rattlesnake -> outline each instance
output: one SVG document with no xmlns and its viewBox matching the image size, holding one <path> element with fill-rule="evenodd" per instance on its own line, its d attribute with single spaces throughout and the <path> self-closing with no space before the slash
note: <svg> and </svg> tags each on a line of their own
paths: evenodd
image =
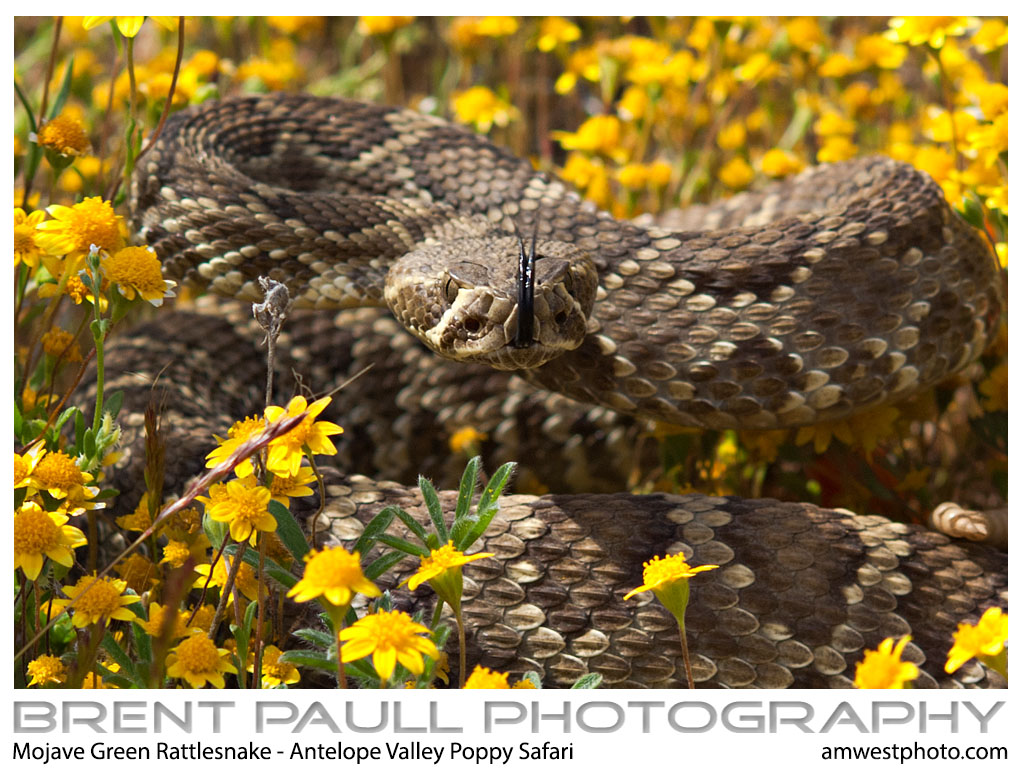
<svg viewBox="0 0 1024 768">
<path fill-rule="evenodd" d="M 684 212 L 682 229 L 669 231 L 616 220 L 582 201 L 564 185 L 472 133 L 412 111 L 293 95 L 269 95 L 215 102 L 177 114 L 136 170 L 131 195 L 133 217 L 170 276 L 239 298 L 259 300 L 258 277 L 267 276 L 286 284 L 298 305 L 325 309 L 384 303 L 424 342 L 445 356 L 514 369 L 537 389 L 626 414 L 710 428 L 773 428 L 836 418 L 903 397 L 948 375 L 979 355 L 1001 314 L 999 271 L 978 235 L 952 213 L 936 184 L 906 165 L 880 157 L 813 169 L 791 181 L 711 207 Z M 848 684 L 855 660 L 883 637 L 913 631 L 910 657 L 925 664 L 924 685 L 939 678 L 950 629 L 992 604 L 1006 605 L 1005 557 L 910 526 L 803 505 L 704 497 L 573 496 L 511 497 L 484 544 L 498 556 L 468 566 L 467 610 L 476 657 L 497 668 L 536 668 L 557 685 L 588 669 L 619 685 L 663 685 L 682 676 L 669 618 L 647 600 L 621 601 L 651 555 L 683 549 L 697 562 L 722 565 L 696 587 L 688 625 L 700 683 L 763 686 Z M 169 316 L 121 342 L 110 384 L 131 390 L 125 407 L 144 405 L 141 385 L 160 378 L 182 472 L 208 433 L 257 408 L 260 356 L 239 327 L 209 316 Z M 348 541 L 379 505 L 395 500 L 415 508 L 415 496 L 395 483 L 332 475 L 327 514 L 334 539 Z M 518 315 L 526 249 L 536 232 L 532 321 Z M 326 337 L 316 331 L 316 356 L 300 345 L 290 349 L 290 367 L 323 370 Z M 959 675 L 962 683 L 986 682 L 976 664 Z M 351 366 L 353 353 L 337 349 L 338 368 Z M 203 380 L 230 361 L 218 386 Z M 390 321 L 361 318 L 379 330 Z M 336 330 L 357 321 L 341 315 Z M 385 383 L 370 388 L 381 402 Z"/>
</svg>

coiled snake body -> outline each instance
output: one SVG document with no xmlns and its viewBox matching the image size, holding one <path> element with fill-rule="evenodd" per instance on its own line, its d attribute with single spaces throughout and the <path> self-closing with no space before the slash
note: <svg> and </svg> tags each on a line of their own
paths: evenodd
<svg viewBox="0 0 1024 768">
<path fill-rule="evenodd" d="M 682 214 L 674 232 L 619 221 L 583 202 L 563 185 L 475 135 L 417 112 L 302 96 L 274 95 L 216 102 L 176 115 L 136 171 L 132 191 L 133 216 L 169 274 L 234 297 L 260 300 L 259 276 L 284 282 L 299 305 L 322 309 L 385 304 L 406 328 L 443 357 L 517 371 L 536 388 L 621 413 L 710 428 L 775 428 L 840 417 L 909 395 L 977 358 L 1001 313 L 999 272 L 981 239 L 949 209 L 936 185 L 908 166 L 881 157 L 816 168 L 787 183 Z M 926 680 L 956 684 L 940 672 L 949 630 L 991 604 L 1005 604 L 1005 560 L 997 553 L 889 521 L 800 505 L 703 497 L 580 496 L 511 497 L 484 545 L 499 554 L 468 569 L 467 607 L 477 658 L 498 668 L 536 668 L 558 685 L 589 669 L 617 685 L 666 685 L 682 676 L 670 618 L 647 600 L 621 601 L 651 555 L 684 549 L 699 563 L 720 564 L 695 591 L 688 624 L 699 682 L 714 686 L 848 685 L 855 660 L 884 637 L 912 630 Z M 161 371 L 182 453 L 217 426 L 213 413 L 243 406 L 244 393 L 259 389 L 261 358 L 239 324 L 203 315 L 149 326 L 121 344 L 122 389 Z M 342 312 L 334 321 L 294 319 L 318 353 L 296 344 L 287 366 L 337 375 L 352 367 L 373 332 L 394 333 L 389 320 Z M 417 504 L 401 485 L 338 476 L 328 491 L 332 535 L 345 541 L 383 503 Z M 524 280 L 519 251 L 536 231 L 535 290 L 529 322 L 517 301 Z M 407 348 L 403 355 L 446 376 L 449 364 Z M 199 385 L 213 363 L 224 365 L 226 380 Z M 351 349 L 334 348 L 335 361 L 324 360 L 333 338 L 347 333 Z M 986 682 L 977 664 L 960 674 L 960 683 Z M 387 384 L 375 380 L 369 388 L 382 403 Z M 258 394 L 246 411 L 225 413 L 229 420 L 258 409 Z M 407 380 L 397 399 L 416 399 Z"/>
</svg>

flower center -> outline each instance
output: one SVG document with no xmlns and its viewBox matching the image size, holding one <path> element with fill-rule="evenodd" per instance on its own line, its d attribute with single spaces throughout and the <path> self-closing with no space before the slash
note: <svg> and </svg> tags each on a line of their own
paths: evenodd
<svg viewBox="0 0 1024 768">
<path fill-rule="evenodd" d="M 122 250 L 107 260 L 104 266 L 108 276 L 113 282 L 122 285 L 129 285 L 144 292 L 157 291 L 163 293 L 164 285 L 159 263 L 155 255 L 143 247 L 130 247 Z"/>
<path fill-rule="evenodd" d="M 63 154 L 80 154 L 88 150 L 88 140 L 81 124 L 75 119 L 62 115 L 53 119 L 40 129 L 39 143 Z"/>
<path fill-rule="evenodd" d="M 45 511 L 37 507 L 30 507 L 16 515 L 14 523 L 14 549 L 16 554 L 43 554 L 52 549 L 60 542 L 60 528 L 53 521 Z"/>
<path fill-rule="evenodd" d="M 120 597 L 121 591 L 116 585 L 105 579 L 92 579 L 88 581 L 79 582 L 81 587 L 88 587 L 90 583 L 96 582 L 75 602 L 73 607 L 84 614 L 94 616 L 102 616 L 114 613 L 121 605 Z"/>
<path fill-rule="evenodd" d="M 30 469 L 30 462 L 16 452 L 14 455 L 14 481 L 15 485 L 19 484 L 28 476 Z"/>
<path fill-rule="evenodd" d="M 82 473 L 71 457 L 62 452 L 48 453 L 38 464 L 33 475 L 45 488 L 55 488 L 65 491 L 83 483 L 84 478 Z"/>
<path fill-rule="evenodd" d="M 343 549 L 333 549 L 323 551 L 310 560 L 305 569 L 305 578 L 320 586 L 347 586 L 359 580 L 362 574 L 358 556 Z"/>
<path fill-rule="evenodd" d="M 72 208 L 66 220 L 76 250 L 88 251 L 91 245 L 95 245 L 101 250 L 112 251 L 116 249 L 120 241 L 120 235 L 116 216 L 109 202 L 98 197 L 87 198 Z"/>
<path fill-rule="evenodd" d="M 35 242 L 33 236 L 33 232 L 30 228 L 23 226 L 19 226 L 14 228 L 14 247 L 15 253 L 23 254 L 33 252 L 36 248 Z"/>
<path fill-rule="evenodd" d="M 208 672 L 216 672 L 220 659 L 220 655 L 213 641 L 204 635 L 198 634 L 182 642 L 177 649 L 178 660 L 190 671 L 199 673 Z"/>
</svg>

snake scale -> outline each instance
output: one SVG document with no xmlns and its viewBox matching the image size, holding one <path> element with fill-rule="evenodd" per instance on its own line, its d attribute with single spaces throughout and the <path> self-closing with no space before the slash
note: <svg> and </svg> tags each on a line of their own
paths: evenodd
<svg viewBox="0 0 1024 768">
<path fill-rule="evenodd" d="M 565 186 L 475 134 L 410 110 L 276 93 L 210 103 L 175 115 L 135 173 L 131 197 L 133 219 L 171 277 L 237 298 L 260 300 L 259 276 L 285 282 L 298 305 L 320 309 L 387 304 L 396 318 L 431 349 L 463 366 L 427 353 L 379 310 L 294 314 L 282 342 L 281 381 L 299 371 L 304 385 L 321 392 L 372 361 L 376 369 L 337 396 L 356 467 L 412 464 L 441 476 L 452 470 L 437 443 L 441 419 L 494 424 L 495 459 L 514 458 L 539 477 L 599 475 L 613 490 L 623 473 L 621 449 L 637 417 L 712 428 L 768 428 L 816 423 L 908 396 L 952 373 L 979 355 L 1002 313 L 999 271 L 982 240 L 949 209 L 938 187 L 910 167 L 879 157 L 812 169 L 790 181 L 679 214 L 679 228 L 666 230 L 620 221 L 581 201 Z M 847 687 L 862 653 L 888 635 L 914 634 L 904 658 L 923 664 L 922 687 L 999 684 L 974 662 L 950 678 L 941 669 L 951 630 L 991 605 L 1007 605 L 1006 555 L 886 519 L 775 501 L 686 495 L 576 494 L 508 497 L 482 545 L 497 556 L 467 566 L 466 608 L 474 660 L 502 670 L 536 670 L 553 686 L 595 670 L 614 686 L 669 686 L 683 680 L 676 631 L 669 616 L 645 595 L 624 603 L 621 595 L 641 582 L 642 563 L 654 555 L 685 550 L 695 563 L 720 565 L 695 587 L 687 622 L 697 684 L 714 687 Z M 263 358 L 257 336 L 234 308 L 168 314 L 117 341 L 107 385 L 127 391 L 126 467 L 139 467 L 141 413 L 156 388 L 165 410 L 169 484 L 195 473 L 214 433 L 260 408 Z M 381 506 L 394 502 L 422 514 L 419 497 L 403 484 L 328 470 L 326 541 L 350 542 Z M 525 245 L 535 237 L 535 289 L 529 318 L 520 316 Z M 543 434 L 560 441 L 562 460 L 531 451 Z M 387 577 L 397 583 L 411 562 Z M 116 481 L 133 488 L 126 469 Z"/>
</svg>

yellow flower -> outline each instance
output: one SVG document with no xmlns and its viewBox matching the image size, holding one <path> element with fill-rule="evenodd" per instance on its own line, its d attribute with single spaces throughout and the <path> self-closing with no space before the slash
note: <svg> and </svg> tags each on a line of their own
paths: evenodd
<svg viewBox="0 0 1024 768">
<path fill-rule="evenodd" d="M 477 665 L 467 679 L 463 689 L 511 689 L 508 680 L 508 673 L 498 673 L 493 671 L 488 668 Z"/>
<path fill-rule="evenodd" d="M 387 35 L 392 33 L 396 30 L 410 24 L 415 20 L 415 16 L 359 16 L 358 27 L 361 34 L 368 36 L 374 35 L 381 36 Z"/>
<path fill-rule="evenodd" d="M 894 645 L 894 638 L 887 638 L 881 642 L 877 650 L 866 650 L 863 661 L 857 663 L 853 686 L 860 689 L 901 689 L 908 686 L 904 684 L 917 678 L 921 672 L 915 664 L 899 660 L 904 649 L 911 639 L 911 635 L 905 635 Z"/>
<path fill-rule="evenodd" d="M 297 474 L 284 476 L 274 474 L 271 478 L 270 493 L 273 500 L 277 501 L 286 507 L 290 507 L 290 498 L 306 497 L 315 494 L 310 485 L 316 481 L 316 477 L 312 468 L 307 466 L 301 466 Z"/>
<path fill-rule="evenodd" d="M 730 161 L 723 165 L 718 174 L 718 179 L 731 188 L 736 189 L 740 189 L 747 186 L 754 179 L 754 170 L 741 156 L 734 156 Z"/>
<path fill-rule="evenodd" d="M 494 553 L 477 553 L 470 556 L 455 548 L 453 543 L 450 539 L 447 544 L 439 549 L 431 550 L 429 556 L 421 556 L 421 565 L 417 572 L 403 583 L 408 585 L 410 590 L 414 590 L 425 582 L 430 582 L 454 569 L 459 569 L 467 563 L 483 558 L 492 557 Z"/>
<path fill-rule="evenodd" d="M 37 685 L 41 686 L 50 683 L 61 684 L 66 682 L 68 670 L 59 658 L 51 655 L 41 655 L 28 664 L 27 670 L 31 679 L 28 686 Z"/>
<path fill-rule="evenodd" d="M 40 146 L 64 156 L 78 156 L 87 152 L 89 148 L 89 141 L 81 122 L 76 118 L 62 113 L 41 126 L 35 140 Z"/>
<path fill-rule="evenodd" d="M 156 306 L 161 306 L 164 298 L 173 296 L 174 281 L 163 279 L 159 260 L 151 247 L 130 246 L 122 249 L 113 255 L 105 257 L 101 262 L 101 267 L 107 278 L 117 286 L 120 293 L 130 300 L 135 298 L 136 292 L 145 300 Z"/>
<path fill-rule="evenodd" d="M 848 56 L 842 53 L 831 53 L 818 68 L 818 74 L 823 77 L 834 78 L 843 77 L 855 71 L 860 67 Z"/>
<path fill-rule="evenodd" d="M 180 541 L 171 540 L 163 548 L 162 552 L 163 556 L 159 562 L 168 564 L 173 568 L 181 568 L 186 562 L 191 554 L 191 550 L 187 543 Z"/>
<path fill-rule="evenodd" d="M 242 480 L 232 480 L 225 484 L 225 494 L 208 506 L 208 513 L 213 520 L 228 523 L 231 538 L 237 541 L 247 540 L 256 531 L 275 531 L 278 523 L 268 509 L 271 493 L 270 489 L 260 485 L 250 486 Z"/>
<path fill-rule="evenodd" d="M 134 620 L 135 614 L 125 606 L 141 601 L 137 595 L 123 595 L 127 585 L 124 581 L 107 577 L 101 578 L 87 575 L 80 578 L 76 585 L 64 588 L 65 594 L 69 595 L 69 599 L 53 600 L 53 607 L 66 609 L 70 606 L 73 612 L 72 621 L 73 626 L 81 628 L 93 623 L 107 623 L 112 620 Z"/>
<path fill-rule="evenodd" d="M 88 473 L 82 472 L 73 458 L 62 451 L 49 452 L 39 460 L 31 476 L 30 485 L 45 491 L 56 498 L 65 498 L 74 490 L 82 487 L 93 480 L 93 476 Z"/>
<path fill-rule="evenodd" d="M 70 207 L 59 205 L 51 205 L 46 210 L 54 218 L 39 223 L 36 241 L 48 255 L 80 254 L 87 254 L 92 246 L 109 253 L 117 252 L 122 242 L 122 217 L 115 214 L 110 202 L 97 197 L 89 197 Z"/>
<path fill-rule="evenodd" d="M 478 445 L 482 441 L 487 439 L 488 435 L 470 426 L 466 426 L 456 431 L 449 438 L 449 447 L 453 453 L 461 453 Z"/>
<path fill-rule="evenodd" d="M 322 30 L 324 26 L 324 17 L 314 16 L 266 16 L 267 23 L 276 30 L 285 34 L 298 34 L 303 37 Z M 398 19 L 408 17 L 391 17 Z"/>
<path fill-rule="evenodd" d="M 948 654 L 948 658 L 944 668 L 950 675 L 973 657 L 987 663 L 991 658 L 1001 654 L 1008 640 L 1008 616 L 998 606 L 987 609 L 976 626 L 961 622 L 954 634 L 954 643 Z"/>
<path fill-rule="evenodd" d="M 971 38 L 970 44 L 982 53 L 988 53 L 1008 44 L 1008 28 L 1005 22 L 999 19 L 989 19 L 984 21 Z"/>
<path fill-rule="evenodd" d="M 370 597 L 377 597 L 381 595 L 379 588 L 363 574 L 358 554 L 349 552 L 340 546 L 307 553 L 304 559 L 306 563 L 303 578 L 290 589 L 286 596 L 294 598 L 296 602 L 306 602 L 322 595 L 331 605 L 344 606 L 350 603 L 355 592 Z"/>
<path fill-rule="evenodd" d="M 533 684 L 530 679 L 524 678 L 512 685 L 512 689 L 529 689 L 536 690 L 537 686 Z"/>
<path fill-rule="evenodd" d="M 150 603 L 148 610 L 148 619 L 144 620 L 140 617 L 135 617 L 135 620 L 149 636 L 160 637 L 166 630 L 170 639 L 186 636 L 193 631 L 186 624 L 189 617 L 188 612 L 178 610 L 172 606 L 162 606 L 157 603 Z"/>
<path fill-rule="evenodd" d="M 960 36 L 966 31 L 968 24 L 967 17 L 943 16 L 918 16 L 914 17 L 895 17 L 889 20 L 889 29 L 884 35 L 890 41 L 906 43 L 913 46 L 926 43 L 937 49 L 941 48 L 945 42 L 947 36 Z"/>
<path fill-rule="evenodd" d="M 733 120 L 726 124 L 718 133 L 716 140 L 720 148 L 724 150 L 733 150 L 743 146 L 747 138 L 746 128 L 743 120 Z"/>
<path fill-rule="evenodd" d="M 771 78 L 779 71 L 779 66 L 766 52 L 758 51 L 746 59 L 742 65 L 735 70 L 736 79 L 743 82 L 750 81 L 757 82 Z"/>
<path fill-rule="evenodd" d="M 857 146 L 846 136 L 836 135 L 827 137 L 822 146 L 817 152 L 816 159 L 820 162 L 839 162 L 850 159 L 856 155 L 857 151 Z"/>
<path fill-rule="evenodd" d="M 330 422 L 316 422 L 316 418 L 331 401 L 331 397 L 324 397 L 308 405 L 305 397 L 295 396 L 289 403 L 286 409 L 276 406 L 266 407 L 264 415 L 268 423 L 286 416 L 291 417 L 306 411 L 306 418 L 287 433 L 273 440 L 268 446 L 267 469 L 275 474 L 290 475 L 298 475 L 304 448 L 313 454 L 334 455 L 338 451 L 327 437 L 344 432 L 341 427 Z"/>
<path fill-rule="evenodd" d="M 984 82 L 970 85 L 970 94 L 978 103 L 985 118 L 989 120 L 993 120 L 1008 111 L 1008 89 L 1005 84 L 994 82 Z"/>
<path fill-rule="evenodd" d="M 82 362 L 82 356 L 76 340 L 72 334 L 58 327 L 54 327 L 43 334 L 40 341 L 45 353 L 55 358 L 60 358 L 68 362 Z"/>
<path fill-rule="evenodd" d="M 650 100 L 647 94 L 646 88 L 634 85 L 626 89 L 618 101 L 617 111 L 621 119 L 628 121 L 638 120 L 644 117 L 650 104 Z"/>
<path fill-rule="evenodd" d="M 225 684 L 223 676 L 226 673 L 234 674 L 236 669 L 226 657 L 230 654 L 226 649 L 217 648 L 214 642 L 204 634 L 197 633 L 184 640 L 168 654 L 166 674 L 170 677 L 184 678 L 192 688 L 202 688 L 208 683 L 217 688 L 223 688 Z"/>
<path fill-rule="evenodd" d="M 489 37 L 501 37 L 513 34 L 518 30 L 518 22 L 514 17 L 508 16 L 485 16 L 476 23 L 476 34 Z"/>
<path fill-rule="evenodd" d="M 548 16 L 541 21 L 539 35 L 537 42 L 537 48 L 542 51 L 549 52 L 553 50 L 560 44 L 570 43 L 580 39 L 581 32 L 578 26 L 559 16 Z"/>
<path fill-rule="evenodd" d="M 14 208 L 14 260 L 15 266 L 23 262 L 29 267 L 33 269 L 39 265 L 43 250 L 36 241 L 37 233 L 36 228 L 45 218 L 45 211 L 34 211 L 26 216 L 24 210 L 20 208 Z"/>
<path fill-rule="evenodd" d="M 778 148 L 772 148 L 761 157 L 761 170 L 768 176 L 775 178 L 791 175 L 803 169 L 803 163 L 796 155 L 789 151 Z"/>
<path fill-rule="evenodd" d="M 214 436 L 220 445 L 207 455 L 206 467 L 211 468 L 216 466 L 229 457 L 244 443 L 254 435 L 262 431 L 265 426 L 265 422 L 261 417 L 252 416 L 236 422 L 229 428 L 227 439 Z M 245 477 L 253 474 L 254 468 L 251 459 L 247 459 L 235 467 L 235 472 L 238 477 Z"/>
<path fill-rule="evenodd" d="M 817 20 L 813 17 L 798 17 L 787 21 L 784 25 L 788 39 L 793 46 L 804 51 L 810 51 L 825 43 L 825 37 Z"/>
<path fill-rule="evenodd" d="M 571 152 L 567 159 L 561 175 L 565 180 L 575 185 L 578 189 L 585 190 L 584 197 L 600 205 L 605 205 L 609 199 L 610 191 L 607 168 L 601 160 L 590 158 L 579 152 Z"/>
<path fill-rule="evenodd" d="M 618 160 L 625 160 L 626 154 L 621 145 L 621 133 L 622 127 L 620 119 L 613 115 L 599 115 L 588 118 L 575 132 L 555 131 L 551 135 L 567 150 L 577 150 L 596 153 L 601 153 Z"/>
<path fill-rule="evenodd" d="M 420 636 L 431 631 L 426 627 L 413 621 L 408 614 L 398 611 L 390 611 L 367 615 L 339 633 L 339 640 L 343 641 L 341 656 L 344 663 L 363 658 L 371 654 L 374 667 L 382 680 L 390 679 L 397 662 L 416 675 L 424 671 L 423 653 L 436 660 L 440 657 L 438 650 L 430 639 Z"/>
<path fill-rule="evenodd" d="M 146 16 L 83 16 L 82 21 L 82 28 L 88 30 L 114 19 L 118 29 L 124 37 L 133 38 L 139 33 Z M 154 21 L 164 28 L 172 31 L 178 29 L 178 18 L 173 16 L 150 16 Z"/>
<path fill-rule="evenodd" d="M 203 588 L 207 581 L 221 589 L 226 585 L 229 565 L 232 559 L 223 554 L 212 567 L 208 564 L 200 564 L 195 567 L 195 571 L 204 578 L 199 579 L 193 584 L 193 588 Z M 258 581 L 254 569 L 248 563 L 242 562 L 236 575 L 235 586 L 248 600 L 256 600 Z M 233 591 L 228 598 L 227 604 L 231 605 L 234 598 Z M 262 593 L 266 594 L 265 586 Z"/>
<path fill-rule="evenodd" d="M 518 110 L 507 101 L 485 86 L 475 86 L 452 96 L 452 105 L 458 121 L 475 127 L 479 132 L 486 133 L 491 129 L 492 125 L 505 126 L 518 117 Z"/>
<path fill-rule="evenodd" d="M 84 676 L 80 688 L 87 690 L 112 689 L 118 688 L 118 686 L 109 683 L 105 683 L 100 675 L 95 672 L 91 671 Z"/>
<path fill-rule="evenodd" d="M 26 487 L 30 485 L 31 476 L 36 466 L 46 453 L 42 443 L 38 443 L 37 445 L 27 451 L 23 454 L 14 453 L 14 488 Z"/>
<path fill-rule="evenodd" d="M 300 682 L 300 675 L 295 665 L 287 662 L 280 663 L 279 659 L 283 652 L 274 645 L 266 645 L 263 650 L 263 655 L 261 664 L 262 678 L 262 687 L 266 689 Z M 248 666 L 248 670 L 252 673 L 255 665 L 253 660 Z"/>
<path fill-rule="evenodd" d="M 832 110 L 828 110 L 823 113 L 814 124 L 814 130 L 820 136 L 825 137 L 839 135 L 843 135 L 852 136 L 856 130 L 856 123 L 837 112 Z"/>
<path fill-rule="evenodd" d="M 881 406 L 849 418 L 849 427 L 866 456 L 871 457 L 879 440 L 891 436 L 894 432 L 894 424 L 900 414 L 899 410 L 890 406 Z"/>
<path fill-rule="evenodd" d="M 693 567 L 686 563 L 685 554 L 678 553 L 673 555 L 669 555 L 662 559 L 657 555 L 651 560 L 644 563 L 643 585 L 634 589 L 625 595 L 623 599 L 628 599 L 644 591 L 653 590 L 657 592 L 677 581 L 689 579 L 699 573 L 716 569 L 718 565 L 705 565 Z"/>
<path fill-rule="evenodd" d="M 34 502 L 28 500 L 15 512 L 14 525 L 14 568 L 21 568 L 27 578 L 34 581 L 38 577 L 43 565 L 43 558 L 47 557 L 69 569 L 75 562 L 71 550 L 87 543 L 85 535 L 73 526 L 66 525 L 69 518 L 58 512 L 47 512 Z"/>
<path fill-rule="evenodd" d="M 127 531 L 142 532 L 146 530 L 150 525 L 152 521 L 149 510 L 148 492 L 143 494 L 135 509 L 132 513 L 115 518 L 115 522 L 118 526 Z"/>
<path fill-rule="evenodd" d="M 154 584 L 159 583 L 159 571 L 156 565 L 147 557 L 138 553 L 134 553 L 117 565 L 115 569 L 117 573 L 136 594 L 141 594 L 149 590 Z"/>
<path fill-rule="evenodd" d="M 904 47 L 897 45 L 882 35 L 871 35 L 860 38 L 857 42 L 855 48 L 856 59 L 861 68 L 865 67 L 876 66 L 883 69 L 898 69 L 902 64 L 908 52 Z"/>
</svg>

